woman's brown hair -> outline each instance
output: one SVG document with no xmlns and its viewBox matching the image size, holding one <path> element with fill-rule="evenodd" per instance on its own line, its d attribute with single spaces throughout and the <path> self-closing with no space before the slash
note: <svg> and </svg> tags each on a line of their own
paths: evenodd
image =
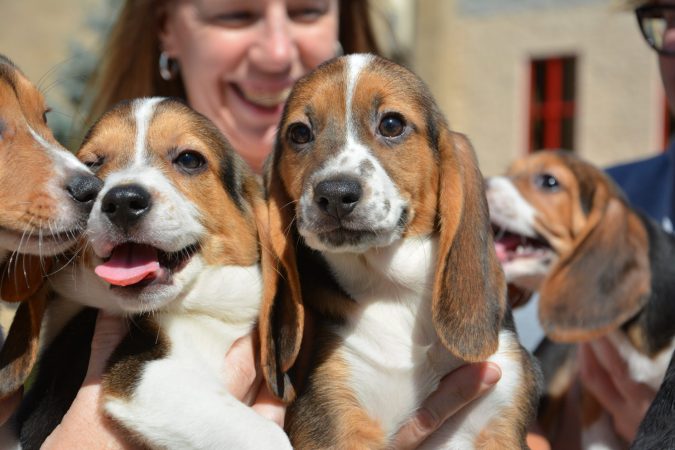
<svg viewBox="0 0 675 450">
<path fill-rule="evenodd" d="M 159 74 L 158 63 L 160 52 L 159 27 L 170 0 L 126 0 L 109 35 L 103 50 L 97 69 L 92 75 L 85 98 L 90 98 L 90 105 L 81 105 L 87 114 L 83 125 L 86 129 L 102 114 L 112 106 L 122 100 L 148 96 L 171 96 L 185 99 L 185 94 L 180 74 L 170 81 L 163 80 Z M 345 53 L 378 52 L 376 43 L 369 16 L 368 4 L 367 0 L 339 0 L 339 40 Z"/>
</svg>

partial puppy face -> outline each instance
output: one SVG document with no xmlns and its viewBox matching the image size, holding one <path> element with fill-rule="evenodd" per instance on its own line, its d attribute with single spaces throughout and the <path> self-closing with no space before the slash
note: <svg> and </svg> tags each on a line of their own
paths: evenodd
<svg viewBox="0 0 675 450">
<path fill-rule="evenodd" d="M 431 233 L 434 225 L 438 187 L 438 156 L 433 149 L 434 123 L 439 120 L 430 109 L 432 102 L 418 78 L 406 70 L 389 62 L 366 55 L 351 55 L 325 65 L 297 84 L 288 102 L 280 127 L 275 161 L 286 191 L 295 203 L 296 227 L 309 246 L 318 250 L 332 252 L 362 252 L 374 247 L 387 246 L 402 236 Z"/>
<path fill-rule="evenodd" d="M 163 306 L 177 297 L 208 266 L 251 266 L 258 262 L 257 232 L 251 199 L 257 191 L 256 182 L 246 166 L 234 153 L 225 139 L 210 122 L 184 105 L 172 100 L 152 98 L 121 104 L 103 116 L 88 134 L 78 156 L 104 180 L 104 185 L 95 202 L 88 224 L 88 236 L 91 248 L 89 260 L 84 262 L 89 272 L 88 279 L 106 285 L 103 307 L 133 312 L 151 310 Z"/>
<path fill-rule="evenodd" d="M 101 184 L 86 167 L 69 152 L 57 143 L 47 125 L 46 116 L 48 109 L 41 93 L 24 76 L 12 62 L 0 55 L 0 205 L 0 253 L 11 251 L 45 256 L 61 252 L 73 244 L 84 228 L 90 208 Z"/>
<path fill-rule="evenodd" d="M 540 152 L 517 161 L 510 167 L 505 175 L 488 179 L 486 188 L 491 220 L 496 233 L 495 244 L 508 281 L 527 289 L 537 290 L 541 282 L 552 266 L 561 256 L 571 251 L 582 230 L 586 227 L 597 184 L 601 183 L 611 189 L 604 179 L 596 176 L 581 163 L 565 153 L 555 152 Z"/>
</svg>

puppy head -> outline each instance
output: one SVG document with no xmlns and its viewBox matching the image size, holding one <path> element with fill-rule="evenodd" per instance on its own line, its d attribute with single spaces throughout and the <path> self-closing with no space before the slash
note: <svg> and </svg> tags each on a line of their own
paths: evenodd
<svg viewBox="0 0 675 450">
<path fill-rule="evenodd" d="M 163 307 L 190 288 L 196 278 L 211 266 L 252 266 L 259 262 L 257 231 L 258 215 L 264 213 L 264 202 L 255 177 L 212 123 L 183 104 L 170 99 L 150 98 L 120 104 L 107 113 L 95 124 L 86 137 L 78 156 L 104 180 L 104 185 L 97 197 L 88 222 L 89 256 L 83 263 L 91 283 L 103 286 L 99 307 L 129 312 L 147 311 Z"/>
<path fill-rule="evenodd" d="M 540 319 L 548 335 L 557 340 L 573 341 L 592 338 L 615 328 L 637 313 L 644 303 L 650 284 L 647 234 L 639 218 L 628 208 L 621 192 L 602 171 L 566 152 L 540 152 L 513 163 L 505 176 L 488 180 L 487 193 L 491 217 L 497 231 L 496 244 L 509 281 L 528 289 L 540 291 Z"/>
<path fill-rule="evenodd" d="M 92 173 L 69 152 L 58 144 L 47 125 L 46 118 L 47 107 L 42 95 L 11 61 L 0 55 L 0 204 L 0 250 L 3 259 L 11 252 L 43 256 L 59 253 L 72 246 L 85 226 L 89 211 L 101 184 Z"/>
<path fill-rule="evenodd" d="M 0 54 L 0 205 L 0 299 L 7 301 L 25 301 L 18 309 L 0 355 L 0 398 L 17 390 L 28 376 L 37 356 L 40 325 L 46 299 L 42 281 L 44 274 L 49 272 L 53 262 L 50 256 L 60 253 L 73 246 L 84 229 L 90 209 L 101 185 L 100 181 L 69 152 L 58 144 L 47 125 L 46 114 L 48 109 L 41 93 L 8 58 Z"/>
<path fill-rule="evenodd" d="M 492 246 L 482 182 L 472 149 L 465 137 L 450 132 L 444 118 L 421 80 L 403 67 L 371 55 L 350 55 L 325 64 L 296 84 L 287 102 L 280 126 L 275 151 L 268 170 L 267 186 L 273 251 L 280 262 L 281 284 L 275 294 L 266 296 L 261 319 L 263 362 L 268 379 L 273 378 L 272 390 L 284 397 L 279 376 L 290 368 L 298 352 L 303 320 L 303 310 L 294 262 L 296 232 L 309 247 L 325 253 L 361 253 L 385 247 L 406 236 L 421 236 L 439 233 L 439 256 L 434 287 L 433 318 L 438 334 L 449 349 L 465 360 L 480 360 L 496 350 L 497 332 L 503 306 L 503 277 Z"/>
</svg>

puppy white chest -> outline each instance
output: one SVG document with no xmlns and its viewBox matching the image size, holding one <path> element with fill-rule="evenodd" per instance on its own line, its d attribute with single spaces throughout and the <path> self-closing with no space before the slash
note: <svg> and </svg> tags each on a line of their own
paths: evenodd
<svg viewBox="0 0 675 450">
<path fill-rule="evenodd" d="M 325 257 L 341 285 L 361 306 L 358 314 L 347 319 L 349 324 L 337 331 L 344 340 L 341 352 L 350 367 L 352 383 L 361 402 L 369 413 L 380 420 L 387 433 L 393 433 L 431 391 L 435 389 L 441 377 L 461 363 L 442 346 L 433 327 L 431 317 L 431 294 L 437 250 L 437 239 L 432 237 L 404 239 L 386 248 L 374 249 L 362 254 L 330 254 Z"/>
</svg>

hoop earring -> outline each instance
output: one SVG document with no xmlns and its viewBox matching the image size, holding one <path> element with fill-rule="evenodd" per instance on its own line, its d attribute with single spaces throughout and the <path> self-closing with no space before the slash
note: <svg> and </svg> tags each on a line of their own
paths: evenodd
<svg viewBox="0 0 675 450">
<path fill-rule="evenodd" d="M 164 51 L 161 51 L 159 58 L 159 72 L 162 79 L 166 81 L 169 81 L 175 78 L 178 73 L 179 69 L 178 63 L 174 58 L 170 58 L 168 54 Z"/>
<path fill-rule="evenodd" d="M 344 51 L 342 46 L 339 40 L 336 40 L 335 43 L 335 49 L 334 49 L 336 58 L 337 57 L 342 56 L 344 55 Z"/>
</svg>

